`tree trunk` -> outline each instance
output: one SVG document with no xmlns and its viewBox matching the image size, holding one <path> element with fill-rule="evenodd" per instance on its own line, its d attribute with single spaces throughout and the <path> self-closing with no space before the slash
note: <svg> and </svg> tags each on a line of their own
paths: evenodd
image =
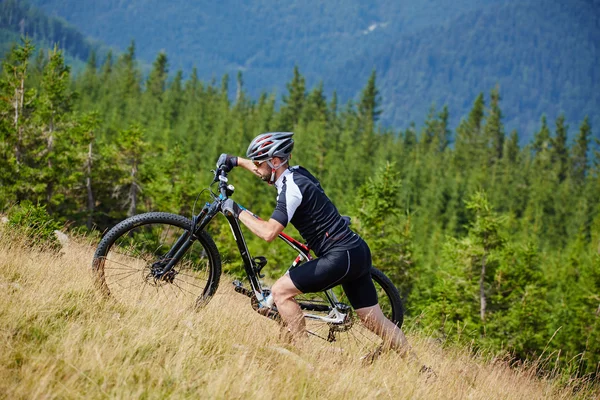
<svg viewBox="0 0 600 400">
<path fill-rule="evenodd" d="M 92 167 L 92 142 L 89 142 L 88 155 L 86 163 L 87 174 L 86 179 L 87 200 L 88 216 L 86 225 L 89 231 L 92 229 L 92 217 L 94 210 L 94 199 L 93 195 L 91 179 Z"/>
<path fill-rule="evenodd" d="M 129 195 L 130 205 L 128 212 L 128 217 L 135 215 L 137 206 L 137 198 L 138 186 L 136 181 L 137 171 L 137 163 L 135 160 L 132 166 L 131 175 L 132 181 Z"/>
<path fill-rule="evenodd" d="M 54 129 L 53 112 L 50 121 L 47 142 L 48 167 L 48 170 L 53 176 L 52 171 L 53 165 L 52 160 L 52 156 L 54 137 L 53 138 Z M 49 205 L 53 194 L 54 183 L 52 177 L 48 182 L 46 189 L 46 200 Z"/>
<path fill-rule="evenodd" d="M 484 322 L 485 320 L 485 315 L 487 303 L 486 298 L 484 287 L 486 268 L 486 255 L 484 255 L 482 259 L 482 263 L 481 274 L 479 283 L 480 287 L 480 313 L 481 321 Z"/>
<path fill-rule="evenodd" d="M 19 121 L 24 104 L 24 78 L 22 78 L 20 83 L 20 87 L 15 89 L 14 108 L 15 109 L 14 124 L 15 129 L 17 132 L 17 141 L 15 147 L 15 155 L 16 159 L 17 167 L 21 165 L 22 153 L 23 127 L 19 125 Z"/>
</svg>

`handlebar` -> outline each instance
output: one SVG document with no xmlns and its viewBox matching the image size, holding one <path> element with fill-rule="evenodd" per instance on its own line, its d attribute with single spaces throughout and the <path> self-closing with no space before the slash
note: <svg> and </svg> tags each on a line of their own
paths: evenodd
<svg viewBox="0 0 600 400">
<path fill-rule="evenodd" d="M 218 181 L 218 193 L 220 194 L 219 199 L 224 200 L 233 194 L 234 190 L 233 185 L 229 185 L 227 176 L 228 172 L 221 166 L 214 171 L 214 175 L 213 184 Z"/>
</svg>

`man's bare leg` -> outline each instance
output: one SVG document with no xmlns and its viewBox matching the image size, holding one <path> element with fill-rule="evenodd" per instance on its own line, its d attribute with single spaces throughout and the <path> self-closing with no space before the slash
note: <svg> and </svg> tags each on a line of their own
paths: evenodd
<svg viewBox="0 0 600 400">
<path fill-rule="evenodd" d="M 307 337 L 306 328 L 303 312 L 297 302 L 295 301 L 294 296 L 302 293 L 294 284 L 288 274 L 286 274 L 274 283 L 271 289 L 274 301 L 277 307 L 278 312 L 284 321 L 284 329 L 288 329 L 291 334 L 293 341 L 297 342 Z"/>
<path fill-rule="evenodd" d="M 386 318 L 378 304 L 374 306 L 357 309 L 356 312 L 366 327 L 382 338 L 384 342 L 384 348 L 392 348 L 398 352 L 402 357 L 409 356 L 410 360 L 418 362 L 418 358 L 410 346 L 402 330 L 390 320 Z"/>
</svg>

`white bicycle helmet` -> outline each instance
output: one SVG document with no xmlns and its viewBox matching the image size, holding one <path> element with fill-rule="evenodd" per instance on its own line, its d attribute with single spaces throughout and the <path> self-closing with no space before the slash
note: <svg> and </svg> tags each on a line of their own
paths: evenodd
<svg viewBox="0 0 600 400">
<path fill-rule="evenodd" d="M 248 148 L 246 154 L 249 159 L 253 161 L 261 161 L 270 160 L 274 157 L 278 157 L 287 160 L 293 149 L 294 141 L 292 138 L 294 132 L 267 132 L 259 135 L 253 139 Z"/>
</svg>

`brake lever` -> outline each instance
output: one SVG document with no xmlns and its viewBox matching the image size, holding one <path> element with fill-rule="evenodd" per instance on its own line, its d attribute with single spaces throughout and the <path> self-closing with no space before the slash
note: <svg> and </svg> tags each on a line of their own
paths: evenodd
<svg viewBox="0 0 600 400">
<path fill-rule="evenodd" d="M 219 168 L 215 170 L 210 170 L 214 175 L 214 176 L 213 180 L 211 184 L 219 181 L 219 177 L 221 173 L 221 168 Z"/>
</svg>

